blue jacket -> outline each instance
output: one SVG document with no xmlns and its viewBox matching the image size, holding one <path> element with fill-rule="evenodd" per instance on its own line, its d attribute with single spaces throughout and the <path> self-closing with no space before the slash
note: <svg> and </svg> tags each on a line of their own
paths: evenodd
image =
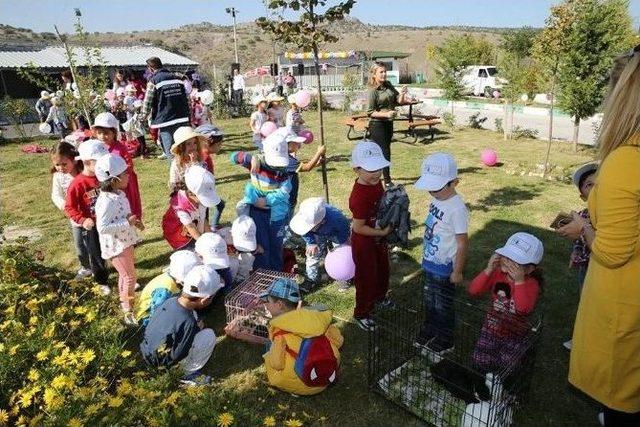
<svg viewBox="0 0 640 427">
<path fill-rule="evenodd" d="M 151 117 L 151 128 L 158 128 L 166 127 L 178 124 L 189 125 L 189 119 L 190 115 L 188 99 L 183 81 L 175 74 L 165 69 L 161 69 L 154 74 L 150 80 L 155 86 L 155 91 L 152 108 Z"/>
<path fill-rule="evenodd" d="M 330 205 L 326 205 L 326 214 L 319 228 L 315 231 L 311 231 L 303 236 L 302 237 L 307 245 L 312 245 L 317 243 L 317 238 L 321 237 L 339 244 L 343 244 L 347 242 L 350 236 L 350 223 L 343 213 L 338 209 Z"/>
</svg>

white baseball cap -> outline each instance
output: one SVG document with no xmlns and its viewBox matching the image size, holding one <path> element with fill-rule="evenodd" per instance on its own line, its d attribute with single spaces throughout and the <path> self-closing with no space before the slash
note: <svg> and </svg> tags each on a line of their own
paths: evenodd
<svg viewBox="0 0 640 427">
<path fill-rule="evenodd" d="M 200 260 L 194 252 L 186 250 L 179 250 L 170 255 L 170 263 L 168 271 L 169 275 L 175 280 L 180 283 L 184 282 L 186 275 L 196 266 L 201 264 Z"/>
<path fill-rule="evenodd" d="M 98 159 L 95 166 L 95 174 L 98 181 L 103 182 L 107 180 L 118 176 L 127 170 L 127 165 L 124 159 L 120 155 L 110 153 L 103 156 Z"/>
<path fill-rule="evenodd" d="M 215 233 L 208 232 L 203 234 L 196 240 L 195 247 L 195 251 L 202 259 L 204 265 L 211 265 L 218 269 L 227 268 L 229 267 L 229 257 L 227 253 L 227 245 L 223 237 Z"/>
<path fill-rule="evenodd" d="M 323 198 L 317 197 L 309 198 L 301 202 L 298 212 L 292 218 L 289 225 L 292 231 L 299 235 L 305 235 L 310 231 L 324 219 L 326 212 L 326 206 Z"/>
<path fill-rule="evenodd" d="M 75 157 L 75 160 L 80 160 L 84 161 L 91 160 L 97 160 L 103 156 L 109 154 L 108 148 L 105 144 L 100 141 L 96 139 L 90 139 L 81 143 L 78 147 L 78 151 L 79 155 Z"/>
<path fill-rule="evenodd" d="M 374 141 L 365 140 L 356 145 L 352 152 L 351 159 L 351 163 L 352 167 L 359 167 L 370 172 L 376 171 L 390 166 L 390 162 L 384 158 L 381 148 Z"/>
<path fill-rule="evenodd" d="M 115 129 L 117 132 L 119 129 L 119 122 L 116 117 L 112 114 L 108 112 L 102 112 L 97 115 L 94 120 L 92 127 L 96 127 L 109 128 Z"/>
<path fill-rule="evenodd" d="M 257 95 L 252 98 L 252 105 L 257 105 L 262 102 L 268 102 L 267 98 L 262 95 Z"/>
<path fill-rule="evenodd" d="M 278 130 L 266 137 L 263 141 L 263 146 L 265 161 L 270 167 L 284 167 L 289 164 L 289 160 L 287 136 L 286 133 Z"/>
<path fill-rule="evenodd" d="M 584 174 L 593 172 L 597 170 L 599 164 L 592 162 L 584 165 L 577 169 L 574 173 L 572 179 L 573 184 L 580 189 L 580 182 Z"/>
<path fill-rule="evenodd" d="M 518 232 L 509 237 L 509 238 L 504 246 L 496 250 L 495 252 L 518 263 L 523 265 L 532 264 L 536 265 L 540 263 L 543 257 L 544 250 L 542 242 L 536 237 L 528 233 Z"/>
<path fill-rule="evenodd" d="M 210 208 L 218 204 L 221 200 L 216 192 L 214 175 L 200 165 L 194 165 L 189 167 L 188 167 L 185 173 L 185 183 L 188 190 L 195 194 L 201 204 L 206 207 Z"/>
<path fill-rule="evenodd" d="M 189 271 L 184 280 L 182 292 L 187 295 L 202 298 L 207 298 L 216 294 L 223 286 L 214 266 L 210 265 L 197 265 Z"/>
<path fill-rule="evenodd" d="M 48 91 L 44 90 L 42 91 L 41 92 L 40 97 L 44 99 L 50 99 L 50 95 Z"/>
<path fill-rule="evenodd" d="M 435 153 L 430 155 L 423 161 L 421 171 L 421 177 L 415 182 L 414 187 L 419 190 L 436 191 L 442 189 L 449 182 L 457 178 L 457 166 L 453 157 L 447 153 Z"/>
<path fill-rule="evenodd" d="M 237 250 L 245 252 L 251 252 L 255 251 L 257 247 L 256 234 L 256 225 L 252 218 L 246 215 L 241 215 L 233 221 L 231 230 L 234 246 Z"/>
</svg>

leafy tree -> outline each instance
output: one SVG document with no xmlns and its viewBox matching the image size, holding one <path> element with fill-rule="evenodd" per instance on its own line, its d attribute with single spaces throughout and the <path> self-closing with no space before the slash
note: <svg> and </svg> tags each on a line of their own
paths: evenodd
<svg viewBox="0 0 640 427">
<path fill-rule="evenodd" d="M 557 98 L 559 106 L 574 117 L 573 145 L 576 150 L 580 121 L 594 114 L 602 102 L 607 84 L 607 76 L 614 58 L 623 51 L 631 47 L 633 38 L 632 21 L 628 10 L 629 4 L 627 0 L 565 0 L 562 4 L 551 9 L 551 15 L 538 41 L 540 51 L 552 60 L 546 63 L 556 77 L 559 92 Z"/>
<path fill-rule="evenodd" d="M 541 31 L 531 27 L 523 27 L 518 29 L 512 29 L 503 34 L 500 46 L 502 50 L 510 53 L 521 59 L 531 56 L 531 52 L 533 45 L 535 36 Z"/>
<path fill-rule="evenodd" d="M 322 100 L 322 91 L 320 77 L 320 70 L 318 54 L 320 46 L 324 43 L 333 43 L 338 41 L 338 37 L 331 33 L 331 24 L 344 19 L 349 13 L 355 3 L 355 0 L 346 0 L 328 8 L 322 13 L 318 13 L 318 7 L 324 8 L 327 4 L 327 0 L 265 0 L 267 8 L 273 10 L 279 10 L 283 12 L 287 9 L 296 13 L 300 13 L 297 20 L 289 20 L 278 14 L 272 18 L 268 17 L 261 17 L 256 20 L 257 25 L 264 31 L 270 33 L 284 44 L 290 43 L 304 50 L 310 50 L 313 54 L 317 86 L 317 94 L 319 101 L 318 113 L 320 125 L 320 144 L 325 145 Z M 322 174 L 325 199 L 329 202 L 329 197 L 326 164 L 322 162 Z"/>
</svg>

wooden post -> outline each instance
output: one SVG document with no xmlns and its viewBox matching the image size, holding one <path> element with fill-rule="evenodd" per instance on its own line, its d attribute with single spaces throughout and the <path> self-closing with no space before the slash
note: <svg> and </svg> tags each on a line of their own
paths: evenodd
<svg viewBox="0 0 640 427">
<path fill-rule="evenodd" d="M 547 148 L 545 159 L 543 175 L 543 179 L 546 179 L 549 167 L 549 161 L 551 145 L 552 141 L 553 129 L 553 119 L 555 99 L 555 85 L 556 83 L 555 68 L 552 79 L 551 94 L 550 116 L 549 125 L 548 139 Z"/>
</svg>

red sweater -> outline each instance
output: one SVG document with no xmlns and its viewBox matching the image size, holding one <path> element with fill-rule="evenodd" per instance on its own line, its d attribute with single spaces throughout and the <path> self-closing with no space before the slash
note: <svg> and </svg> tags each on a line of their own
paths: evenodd
<svg viewBox="0 0 640 427">
<path fill-rule="evenodd" d="M 531 277 L 525 277 L 525 283 L 517 285 L 504 273 L 498 269 L 488 275 L 483 271 L 475 277 L 469 286 L 468 291 L 472 296 L 478 296 L 491 290 L 495 308 L 495 302 L 500 302 L 509 312 L 524 315 L 530 314 L 534 309 L 540 291 L 538 281 Z"/>
<path fill-rule="evenodd" d="M 84 220 L 88 218 L 95 220 L 95 212 L 94 208 L 99 192 L 99 182 L 95 176 L 88 176 L 82 173 L 78 173 L 72 180 L 67 191 L 64 210 L 66 215 L 77 224 L 81 225 Z"/>
</svg>

